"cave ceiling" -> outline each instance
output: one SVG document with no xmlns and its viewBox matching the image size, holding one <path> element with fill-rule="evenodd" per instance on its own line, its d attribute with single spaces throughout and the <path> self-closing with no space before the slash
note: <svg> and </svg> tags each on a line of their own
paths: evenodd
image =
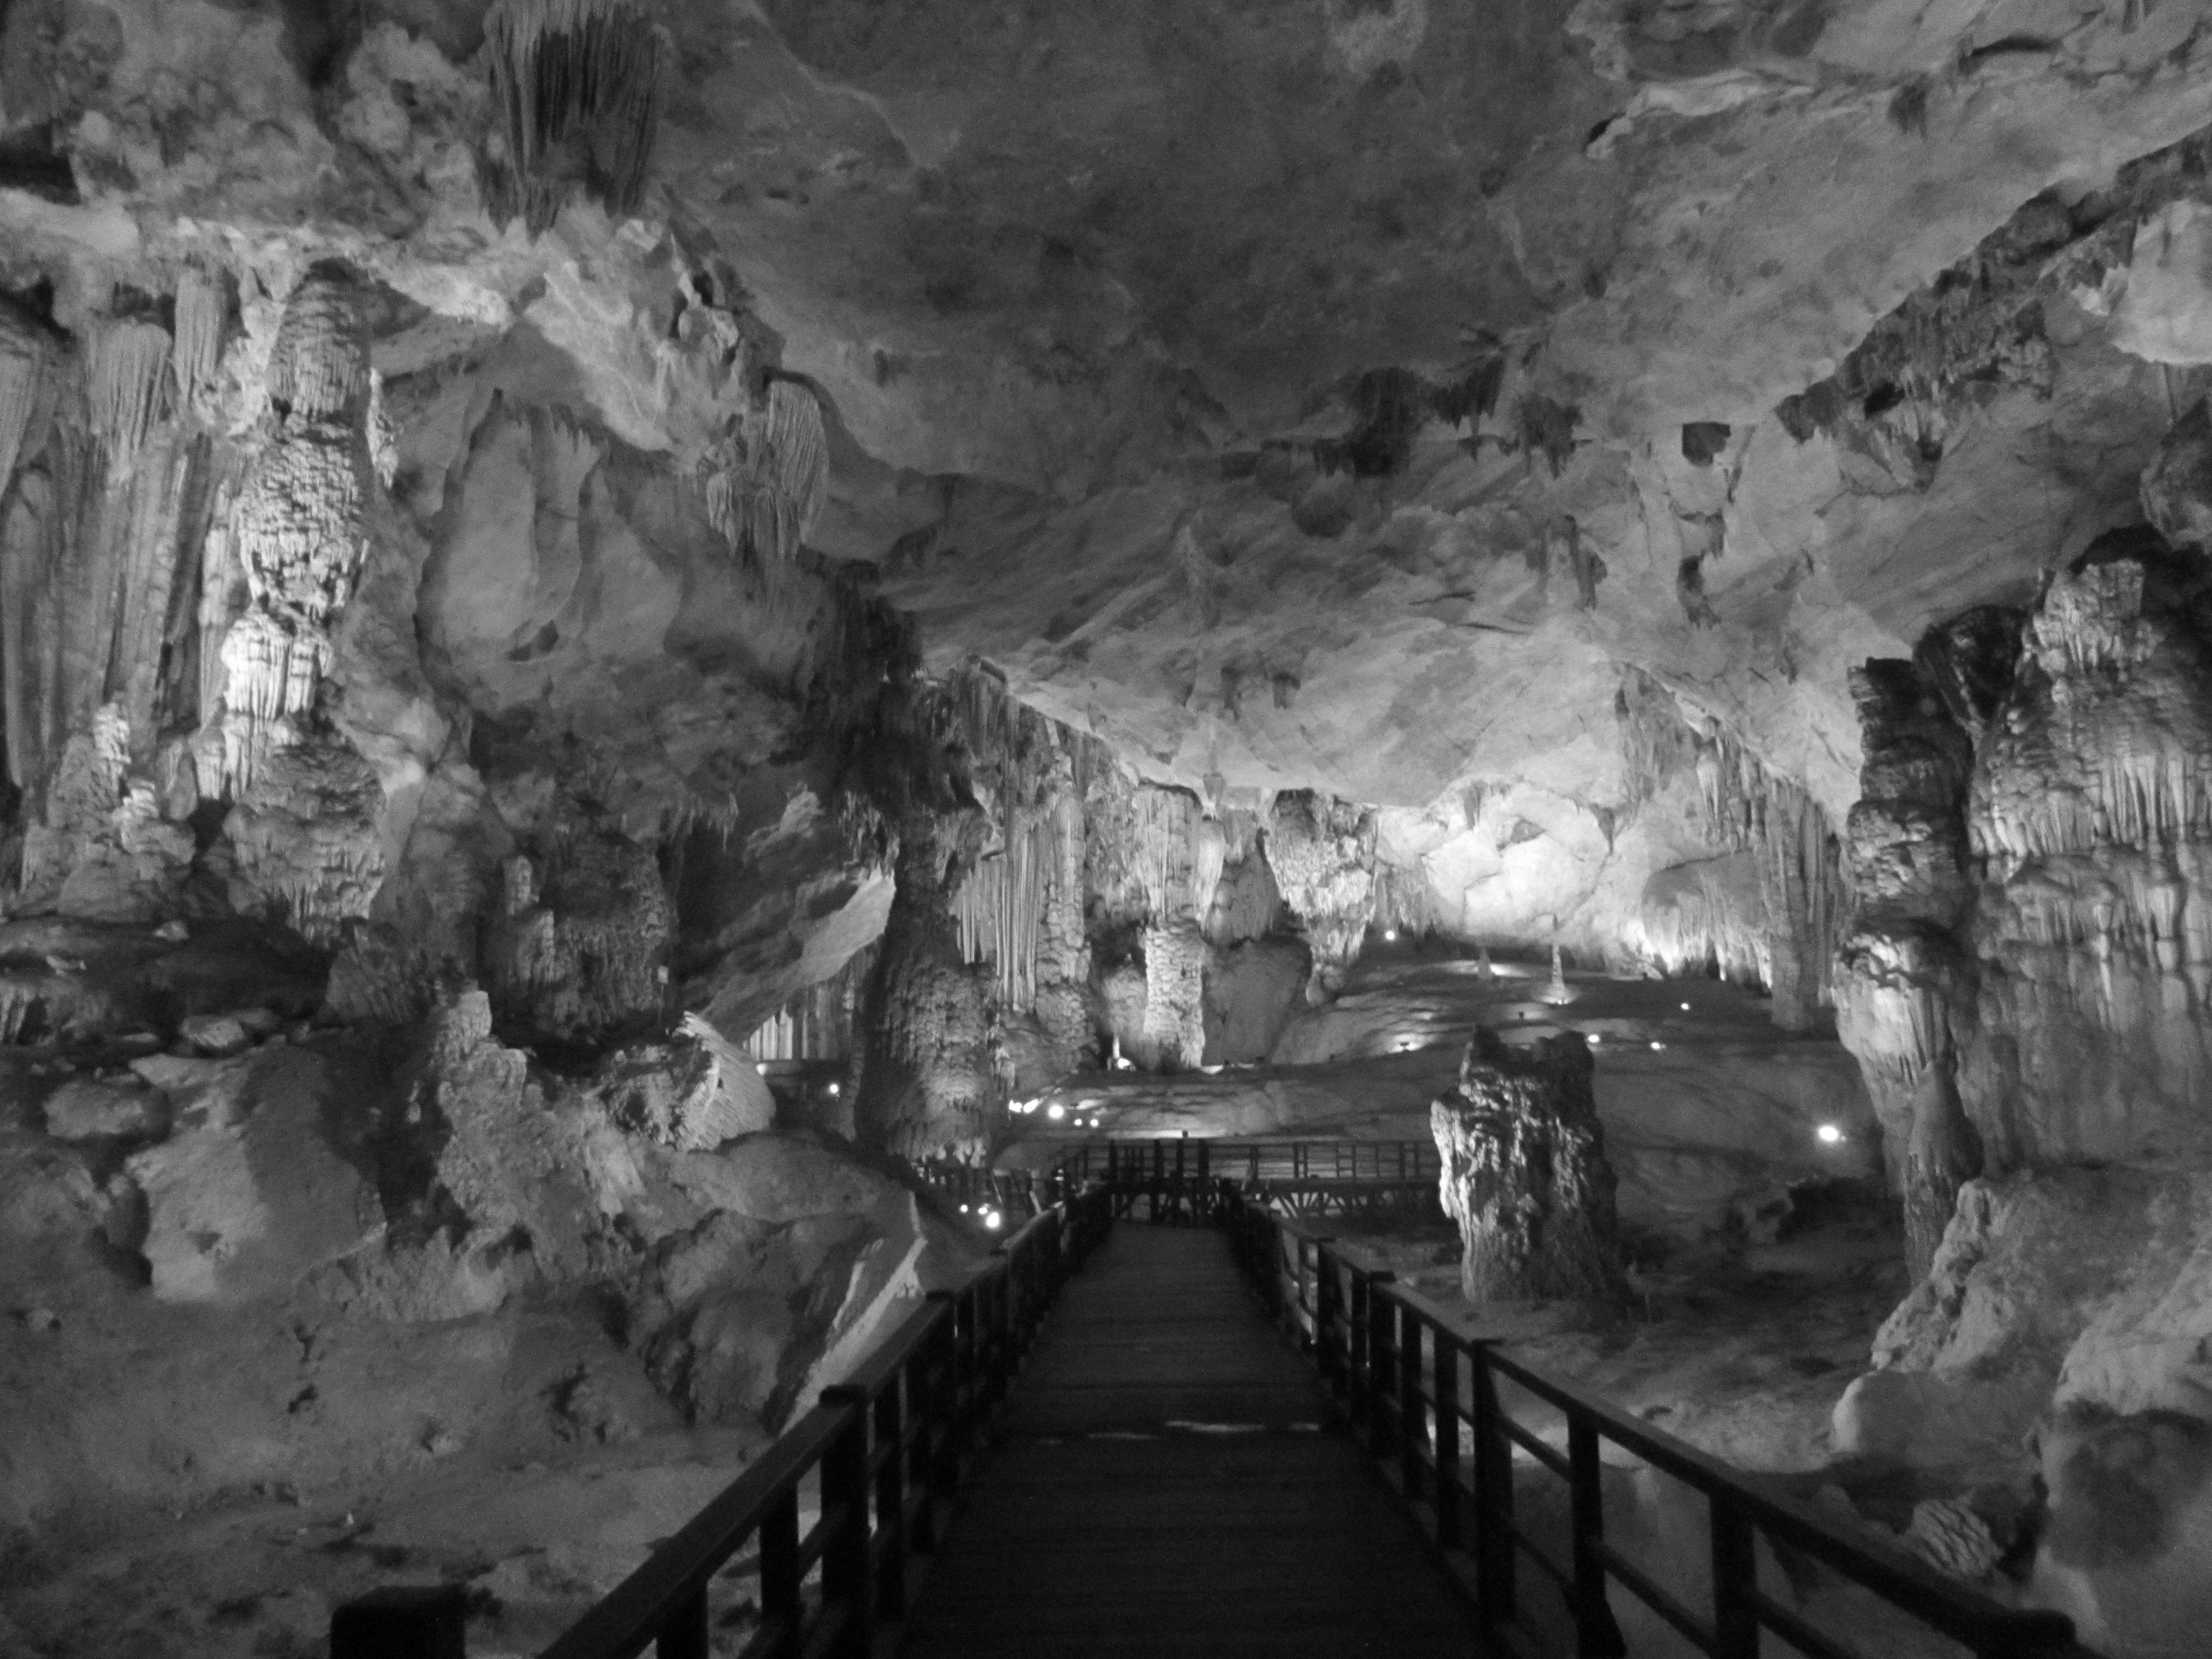
<svg viewBox="0 0 2212 1659">
<path fill-rule="evenodd" d="M 0 189 L 0 276 L 19 293 L 51 283 L 54 321 L 70 329 L 184 262 L 216 257 L 240 272 L 246 327 L 264 352 L 275 301 L 315 259 L 340 256 L 384 285 L 375 353 L 400 437 L 397 496 L 428 526 L 495 389 L 683 474 L 702 463 L 715 405 L 668 346 L 687 304 L 722 307 L 827 409 L 831 483 L 808 541 L 915 617 L 933 666 L 983 657 L 1024 701 L 1104 737 L 1155 777 L 1213 789 L 1316 786 L 1363 801 L 1419 806 L 1463 779 L 1516 779 L 1595 805 L 1626 791 L 1613 711 L 1623 667 L 1644 668 L 1839 813 L 1853 797 L 1859 750 L 1844 676 L 1966 605 L 2028 595 L 2044 573 L 2135 511 L 2135 477 L 2208 349 L 2180 325 L 2204 284 L 2154 305 L 2137 224 L 2203 188 L 2201 159 L 2149 194 L 2129 173 L 2212 123 L 2203 3 L 2038 0 L 1307 0 L 702 1 L 653 6 L 672 47 L 657 137 L 635 215 L 617 219 L 581 189 L 541 234 L 487 214 L 481 156 L 494 122 L 475 0 L 15 0 L 0 72 L 13 188 Z M 1912 355 L 1878 385 L 1869 338 L 1941 281 L 1972 289 L 1942 337 L 1988 334 L 1972 362 Z M 543 574 L 477 564 L 466 585 L 491 609 Z M 21 160 L 34 138 L 68 160 L 66 188 Z M 1779 413 L 1826 386 L 1821 418 Z"/>
</svg>

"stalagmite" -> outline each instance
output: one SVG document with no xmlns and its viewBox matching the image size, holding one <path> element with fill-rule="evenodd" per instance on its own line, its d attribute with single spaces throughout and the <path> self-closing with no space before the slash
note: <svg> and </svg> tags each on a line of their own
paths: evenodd
<svg viewBox="0 0 2212 1659">
<path fill-rule="evenodd" d="M 1539 994 L 1538 1000 L 1548 1005 L 1563 1006 L 1576 1000 L 1576 994 L 1567 985 L 1565 975 L 1561 947 L 1555 942 L 1552 947 L 1550 978 L 1546 987 Z"/>
<path fill-rule="evenodd" d="M 1457 1086 L 1431 1103 L 1431 1128 L 1443 1162 L 1439 1187 L 1445 1211 L 1459 1225 L 1465 1249 L 1462 1267 L 1462 1293 L 1474 1301 L 1612 1297 L 1621 1285 L 1613 1171 L 1606 1159 L 1592 1086 L 1592 1061 L 1583 1038 L 1571 1032 L 1524 1047 L 1510 1047 L 1493 1030 L 1479 1027 L 1462 1059 Z"/>
<path fill-rule="evenodd" d="M 268 747 L 287 742 L 331 660 L 330 625 L 350 596 L 365 544 L 363 518 L 368 486 L 366 412 L 370 374 L 356 301 L 349 280 L 338 273 L 312 273 L 288 303 L 270 364 L 269 390 L 281 424 L 247 476 L 230 518 L 225 552 L 236 561 L 249 594 L 249 606 L 222 637 L 223 702 L 233 718 L 223 731 L 223 787 L 234 792 L 251 782 Z M 210 585 L 210 604 L 221 588 Z"/>
<path fill-rule="evenodd" d="M 634 215 L 641 203 L 660 117 L 668 54 L 660 29 L 630 0 L 499 0 L 485 17 L 484 32 L 494 97 L 503 124 L 509 175 L 491 191 L 495 216 L 503 222 L 519 211 L 533 236 L 551 228 L 574 181 L 584 182 L 618 218 Z"/>
</svg>

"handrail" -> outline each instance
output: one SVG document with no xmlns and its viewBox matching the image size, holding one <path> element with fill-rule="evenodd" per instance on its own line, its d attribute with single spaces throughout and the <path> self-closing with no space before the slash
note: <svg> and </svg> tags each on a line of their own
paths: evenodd
<svg viewBox="0 0 2212 1659">
<path fill-rule="evenodd" d="M 982 1424 L 1006 1393 L 1058 1290 L 1111 1229 L 1111 1206 L 1103 1188 L 1070 1196 L 1031 1218 L 955 1289 L 932 1293 L 894 1325 L 843 1382 L 824 1389 L 817 1403 L 614 1589 L 544 1650 L 540 1659 L 632 1659 L 652 1644 L 659 1659 L 708 1659 L 708 1582 L 751 1540 L 759 1542 L 761 1626 L 742 1651 L 744 1659 L 866 1659 L 877 1626 L 898 1621 L 910 1602 L 914 1565 L 934 1548 L 940 1513 L 975 1445 Z M 451 1593 L 376 1593 L 337 1609 L 331 1621 L 331 1659 L 463 1659 L 462 1602 Z M 799 1528 L 801 1485 L 818 1474 L 819 1519 L 803 1538 Z M 804 1587 L 818 1560 L 821 1588 L 810 1597 Z"/>
<path fill-rule="evenodd" d="M 1626 1648 L 1607 1600 L 1607 1580 L 1619 1582 L 1711 1659 L 1759 1659 L 1763 1629 L 1817 1659 L 1850 1659 L 1851 1650 L 1759 1586 L 1756 1543 L 1760 1534 L 1825 1564 L 1907 1615 L 1969 1649 L 1977 1659 L 2096 1659 L 2075 1641 L 2072 1620 L 2055 1612 L 2010 1607 L 1876 1539 L 1850 1534 L 1757 1474 L 1741 1471 L 1624 1411 L 1580 1383 L 1528 1364 L 1471 1328 L 1472 1322 L 1322 1232 L 1229 1193 L 1223 1212 L 1244 1270 L 1292 1340 L 1312 1354 L 1334 1408 L 1369 1447 L 1462 1582 L 1470 1580 L 1483 1624 L 1518 1629 L 1516 1572 L 1522 1554 L 1559 1583 L 1575 1624 L 1577 1659 L 1619 1659 Z M 1694 1610 L 1606 1541 L 1600 1444 L 1613 1443 L 1707 1498 L 1713 1594 L 1710 1613 Z M 1516 1520 L 1512 1449 L 1517 1440 L 1570 1487 L 1570 1559 L 1553 1559 Z M 1567 1419 L 1564 1454 L 1510 1417 L 1499 1401 L 1500 1377 L 1558 1408 Z M 1473 1443 L 1470 1475 L 1462 1431 Z"/>
</svg>

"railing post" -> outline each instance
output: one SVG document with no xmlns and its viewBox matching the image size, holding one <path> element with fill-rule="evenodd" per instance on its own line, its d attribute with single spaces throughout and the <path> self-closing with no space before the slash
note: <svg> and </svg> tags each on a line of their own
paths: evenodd
<svg viewBox="0 0 2212 1659">
<path fill-rule="evenodd" d="M 655 1641 L 655 1659 L 710 1659 L 711 1650 L 707 1592 L 703 1585 L 685 1597 L 680 1608 L 662 1627 Z"/>
<path fill-rule="evenodd" d="M 459 1584 L 432 1586 L 392 1586 L 373 1590 L 334 1609 L 330 1624 L 330 1650 L 333 1659 L 465 1659 L 465 1592 Z"/>
<path fill-rule="evenodd" d="M 1434 1401 L 1434 1483 L 1431 1496 L 1439 1545 L 1447 1548 L 1460 1546 L 1463 1538 L 1461 1500 L 1463 1484 L 1460 1431 L 1463 1416 L 1461 1401 L 1462 1346 L 1440 1328 L 1431 1330 L 1431 1391 Z"/>
<path fill-rule="evenodd" d="M 1350 1279 L 1346 1324 L 1346 1395 L 1350 1425 L 1356 1433 L 1363 1431 L 1369 1419 L 1370 1306 L 1371 1288 L 1367 1273 L 1347 1261 Z"/>
<path fill-rule="evenodd" d="M 1382 1285 L 1395 1282 L 1395 1273 L 1377 1271 L 1370 1275 L 1367 1315 L 1370 1327 L 1368 1350 L 1370 1377 L 1367 1428 L 1370 1449 L 1377 1456 L 1387 1455 L 1392 1445 L 1393 1427 L 1389 1419 L 1396 1403 L 1394 1390 L 1396 1371 L 1395 1307 L 1380 1291 Z"/>
<path fill-rule="evenodd" d="M 880 1617 L 894 1622 L 904 1616 L 909 1542 L 906 1524 L 907 1480 L 905 1431 L 915 1404 L 908 1392 L 908 1371 L 903 1365 L 873 1403 L 873 1443 L 884 1452 L 874 1481 L 875 1511 L 882 1543 L 875 1564 L 875 1610 Z"/>
<path fill-rule="evenodd" d="M 1595 1423 L 1572 1409 L 1568 1413 L 1573 1577 L 1577 1659 L 1625 1659 L 1626 1645 L 1608 1606 L 1606 1571 L 1596 1548 L 1603 1536 L 1603 1504 L 1599 1437 Z"/>
<path fill-rule="evenodd" d="M 1753 1528 L 1747 1517 L 1717 1493 L 1709 1493 L 1712 1589 L 1715 1628 L 1714 1659 L 1759 1659 L 1761 1632 L 1748 1596 L 1756 1585 L 1756 1555 Z"/>
<path fill-rule="evenodd" d="M 1400 1404 L 1398 1425 L 1401 1473 L 1407 1498 L 1417 1498 L 1423 1491 L 1425 1469 L 1421 1452 L 1426 1422 L 1421 1400 L 1423 1321 L 1411 1304 L 1401 1304 L 1398 1308 L 1397 1366 Z"/>
<path fill-rule="evenodd" d="M 1480 1617 L 1486 1624 L 1507 1624 L 1516 1620 L 1517 1605 L 1516 1547 L 1509 1529 L 1516 1510 L 1511 1445 L 1504 1432 L 1494 1375 L 1489 1365 L 1486 1344 L 1471 1343 L 1468 1352 L 1472 1386 L 1475 1474 L 1474 1504 Z"/>
<path fill-rule="evenodd" d="M 910 1547 L 920 1553 L 931 1552 L 937 1545 L 937 1511 L 957 1474 L 957 1455 L 952 1452 L 957 1401 L 952 1388 L 957 1310 L 948 1292 L 929 1292 L 926 1299 L 939 1310 L 939 1319 L 927 1342 L 916 1354 L 906 1382 L 908 1413 L 921 1423 L 908 1461 L 907 1481 L 924 1495 L 916 1510 Z"/>
<path fill-rule="evenodd" d="M 1346 1366 L 1340 1364 L 1334 1334 L 1342 1322 L 1342 1284 L 1338 1272 L 1328 1258 L 1322 1242 L 1316 1242 L 1315 1254 L 1316 1293 L 1316 1344 L 1318 1366 L 1332 1402 L 1348 1403 L 1350 1382 Z"/>
<path fill-rule="evenodd" d="M 872 1641 L 874 1604 L 871 1570 L 869 1447 L 869 1408 L 864 1390 L 842 1386 L 823 1389 L 821 1398 L 823 1404 L 848 1408 L 849 1420 L 825 1449 L 819 1468 L 823 1515 L 842 1510 L 841 1522 L 825 1540 L 823 1556 L 823 1601 L 825 1612 L 842 1615 L 844 1621 L 831 1651 L 843 1659 L 867 1659 Z"/>
<path fill-rule="evenodd" d="M 764 1626 L 780 1627 L 782 1634 L 770 1651 L 774 1659 L 790 1659 L 800 1651 L 800 1622 L 803 1612 L 802 1577 L 799 1565 L 799 1528 L 798 1493 L 795 1487 L 777 1501 L 763 1520 L 757 1536 L 761 1559 L 762 1611 Z"/>
<path fill-rule="evenodd" d="M 1296 1234 L 1289 1236 L 1292 1248 L 1287 1316 L 1289 1331 L 1295 1343 L 1302 1347 L 1309 1340 L 1304 1322 L 1309 1299 L 1307 1292 L 1309 1284 L 1314 1281 L 1316 1268 L 1309 1265 L 1309 1252 L 1317 1263 L 1319 1242 Z"/>
</svg>

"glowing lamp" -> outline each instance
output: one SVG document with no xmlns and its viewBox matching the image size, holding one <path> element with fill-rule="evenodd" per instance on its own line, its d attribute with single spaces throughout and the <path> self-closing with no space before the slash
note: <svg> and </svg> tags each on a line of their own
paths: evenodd
<svg viewBox="0 0 2212 1659">
<path fill-rule="evenodd" d="M 1654 1051 L 1660 1051 L 1664 1049 L 1665 1046 L 1664 1042 L 1655 1040 L 1650 1042 L 1650 1047 Z"/>
<path fill-rule="evenodd" d="M 833 1097 L 842 1095 L 842 1085 L 833 1081 L 828 1086 L 827 1093 Z"/>
<path fill-rule="evenodd" d="M 1000 1227 L 1003 1218 L 1001 1213 L 994 1209 L 985 1212 L 982 1219 L 987 1229 L 996 1230 Z"/>
<path fill-rule="evenodd" d="M 1685 1000 L 1680 1006 L 1682 1012 L 1692 1012 L 1692 1004 Z"/>
<path fill-rule="evenodd" d="M 1395 942 L 1397 937 L 1397 933 L 1395 928 L 1386 928 L 1382 935 L 1386 942 Z"/>
<path fill-rule="evenodd" d="M 769 1068 L 766 1061 L 757 1062 L 756 1068 L 757 1073 L 763 1075 L 766 1075 Z"/>
<path fill-rule="evenodd" d="M 1824 1146 L 1834 1146 L 1841 1144 L 1844 1139 L 1844 1133 L 1838 1126 L 1830 1123 L 1820 1125 L 1816 1131 L 1816 1139 Z"/>
<path fill-rule="evenodd" d="M 1047 1108 L 1047 1114 L 1049 1119 L 1054 1121 L 1061 1121 L 1066 1116 L 1066 1109 L 1060 1103 L 1055 1103 Z"/>
</svg>

